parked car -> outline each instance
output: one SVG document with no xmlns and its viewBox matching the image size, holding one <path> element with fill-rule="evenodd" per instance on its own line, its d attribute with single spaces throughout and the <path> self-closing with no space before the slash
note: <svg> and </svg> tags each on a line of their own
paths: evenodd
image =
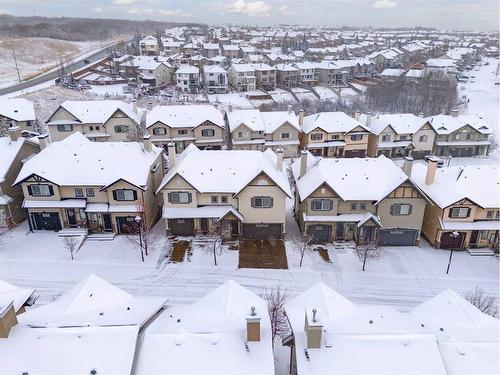
<svg viewBox="0 0 500 375">
<path fill-rule="evenodd" d="M 424 159 L 427 163 L 428 162 L 432 160 L 437 162 L 437 167 L 441 168 L 442 167 L 444 166 L 444 160 L 436 156 L 432 155 L 426 155 Z"/>
</svg>

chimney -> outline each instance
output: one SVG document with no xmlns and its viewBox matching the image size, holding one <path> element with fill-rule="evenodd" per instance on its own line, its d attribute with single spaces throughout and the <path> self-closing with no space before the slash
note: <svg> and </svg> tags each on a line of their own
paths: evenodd
<svg viewBox="0 0 500 375">
<path fill-rule="evenodd" d="M 143 141 L 144 149 L 146 152 L 152 152 L 152 148 L 151 135 L 149 134 L 145 134 L 143 137 Z"/>
<path fill-rule="evenodd" d="M 360 117 L 360 111 L 358 110 L 356 110 L 354 114 L 354 119 L 357 121 L 359 121 Z"/>
<path fill-rule="evenodd" d="M 424 116 L 425 116 L 423 112 L 420 112 L 418 116 L 422 118 L 424 118 Z"/>
<path fill-rule="evenodd" d="M 277 150 L 277 166 L 280 171 L 283 171 L 283 148 L 281 147 L 280 146 Z"/>
<path fill-rule="evenodd" d="M 252 306 L 249 311 L 246 319 L 247 323 L 247 341 L 250 342 L 257 342 L 261 340 L 260 335 L 260 317 L 257 315 L 255 307 Z"/>
<path fill-rule="evenodd" d="M 412 173 L 413 161 L 414 159 L 410 156 L 408 156 L 404 158 L 404 163 L 402 169 L 405 174 L 410 178 Z"/>
<path fill-rule="evenodd" d="M 459 111 L 458 109 L 452 109 L 450 112 L 451 116 L 454 117 L 458 117 Z"/>
<path fill-rule="evenodd" d="M 425 182 L 427 185 L 431 185 L 434 181 L 437 167 L 437 161 L 435 157 L 431 157 L 428 162 L 427 165 L 427 171 L 426 175 Z"/>
<path fill-rule="evenodd" d="M 292 105 L 290 104 L 288 104 L 287 107 L 288 114 L 291 114 L 292 112 Z"/>
<path fill-rule="evenodd" d="M 50 142 L 49 138 L 49 134 L 45 134 L 43 135 L 39 135 L 38 138 L 40 149 L 41 151 L 48 147 L 48 146 Z"/>
<path fill-rule="evenodd" d="M 0 312 L 0 338 L 7 338 L 9 335 L 11 329 L 18 323 L 14 307 L 12 301 L 4 310 Z"/>
<path fill-rule="evenodd" d="M 228 112 L 232 112 L 233 111 L 233 107 L 232 104 L 228 104 Z"/>
<path fill-rule="evenodd" d="M 304 113 L 303 109 L 300 109 L 299 112 L 299 126 L 302 126 L 304 121 Z"/>
<path fill-rule="evenodd" d="M 10 137 L 10 139 L 12 142 L 16 142 L 21 136 L 21 128 L 18 126 L 14 126 L 7 129 Z"/>
<path fill-rule="evenodd" d="M 305 328 L 307 343 L 307 348 L 321 348 L 321 344 L 323 327 L 319 319 L 317 310 L 313 308 L 310 310 L 306 309 L 305 316 Z"/>
<path fill-rule="evenodd" d="M 302 150 L 300 156 L 300 177 L 303 177 L 305 174 L 307 170 L 307 154 L 308 154 L 307 150 Z"/>
<path fill-rule="evenodd" d="M 168 156 L 168 161 L 169 169 L 171 169 L 174 167 L 176 160 L 176 152 L 175 143 L 171 142 L 167 144 Z"/>
<path fill-rule="evenodd" d="M 372 118 L 372 116 L 371 112 L 368 112 L 366 115 L 366 121 L 365 125 L 368 127 L 370 127 Z"/>
<path fill-rule="evenodd" d="M 132 102 L 133 112 L 137 114 L 138 113 L 137 110 L 137 103 L 136 99 L 133 99 Z"/>
</svg>

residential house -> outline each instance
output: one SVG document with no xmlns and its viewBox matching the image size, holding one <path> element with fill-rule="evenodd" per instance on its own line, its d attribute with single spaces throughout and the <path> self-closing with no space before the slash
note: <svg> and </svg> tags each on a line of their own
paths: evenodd
<svg viewBox="0 0 500 375">
<path fill-rule="evenodd" d="M 146 128 L 151 136 L 151 141 L 156 145 L 162 147 L 167 151 L 167 145 L 172 142 L 175 146 L 176 152 L 181 153 L 189 144 L 194 143 L 199 149 L 205 149 L 220 150 L 224 144 L 225 130 L 225 125 L 223 115 L 216 107 L 209 105 L 174 105 L 170 106 L 156 106 L 147 114 L 146 123 Z"/>
<path fill-rule="evenodd" d="M 207 65 L 203 67 L 203 76 L 204 84 L 209 94 L 222 94 L 228 92 L 228 74 L 226 70 L 221 67 L 217 65 Z"/>
<path fill-rule="evenodd" d="M 7 136 L 8 134 L 7 128 L 18 126 L 21 128 L 22 135 L 27 137 L 37 135 L 38 131 L 36 128 L 36 117 L 33 103 L 23 98 L 12 98 L 8 99 L 0 99 L 0 136 Z"/>
<path fill-rule="evenodd" d="M 387 67 L 397 67 L 401 65 L 400 59 L 402 53 L 396 49 L 385 49 L 387 50 L 376 51 L 368 55 L 367 58 L 371 60 L 375 66 L 377 71 L 381 72 Z"/>
<path fill-rule="evenodd" d="M 252 64 L 233 64 L 229 68 L 228 72 L 229 76 L 229 82 L 232 87 L 236 90 L 241 92 L 254 91 L 256 88 L 256 79 L 255 70 Z"/>
<path fill-rule="evenodd" d="M 450 115 L 440 115 L 428 117 L 427 120 L 437 134 L 435 141 L 434 154 L 438 156 L 468 157 L 475 156 L 484 156 L 488 155 L 491 143 L 490 138 L 493 132 L 486 119 L 476 115 L 459 115 L 458 110 L 452 110 Z"/>
<path fill-rule="evenodd" d="M 22 137 L 21 136 L 21 128 L 16 126 L 9 128 L 9 137 L 0 137 L 0 227 L 10 227 L 20 223 L 27 218 L 26 210 L 22 208 L 23 196 L 21 188 L 17 186 L 12 186 L 21 169 L 25 161 L 40 151 L 40 147 L 37 143 Z"/>
<path fill-rule="evenodd" d="M 154 56 L 156 56 L 160 54 L 160 50 L 158 40 L 154 36 L 150 35 L 147 36 L 140 40 L 139 45 L 139 50 L 141 55 Z"/>
<path fill-rule="evenodd" d="M 181 51 L 184 55 L 184 56 L 188 58 L 195 55 L 199 54 L 200 48 L 200 47 L 198 44 L 194 43 L 187 43 L 182 46 Z"/>
<path fill-rule="evenodd" d="M 331 86 L 337 87 L 341 87 L 346 85 L 348 73 L 342 67 L 337 65 L 333 62 L 329 61 L 325 61 L 316 64 L 316 74 L 320 83 Z"/>
<path fill-rule="evenodd" d="M 162 44 L 163 46 L 163 50 L 166 55 L 171 55 L 181 53 L 182 46 L 182 42 L 178 41 L 163 41 Z"/>
<path fill-rule="evenodd" d="M 79 132 L 92 141 L 127 141 L 140 125 L 142 115 L 139 115 L 135 103 L 131 104 L 118 100 L 93 100 L 91 101 L 65 101 L 50 115 L 46 122 L 51 140 L 53 142 L 60 141 L 73 134 Z"/>
<path fill-rule="evenodd" d="M 0 279 L 0 316 L 4 316 L 4 313 L 11 307 L 15 315 L 19 315 L 25 312 L 27 307 L 33 305 L 38 296 L 34 290 L 36 289 L 19 287 L 8 283 Z M 7 338 L 9 332 L 4 332 L 6 327 L 0 324 L 0 338 Z"/>
<path fill-rule="evenodd" d="M 291 64 L 276 64 L 276 78 L 278 86 L 282 86 L 286 88 L 291 88 L 295 87 L 299 84 L 300 70 Z"/>
<path fill-rule="evenodd" d="M 240 54 L 240 47 L 237 45 L 225 44 L 227 45 L 222 45 L 222 55 L 226 57 L 233 58 L 238 58 Z"/>
<path fill-rule="evenodd" d="M 92 142 L 80 133 L 76 132 L 65 139 L 46 146 L 47 136 L 40 137 L 42 151 L 24 163 L 19 174 L 14 182 L 15 186 L 21 186 L 24 197 L 23 208 L 27 209 L 30 230 L 56 230 L 67 229 L 67 232 L 85 234 L 89 231 L 92 235 L 107 232 L 111 235 L 117 233 L 132 233 L 139 229 L 135 221 L 136 217 L 140 218 L 144 227 L 149 227 L 155 223 L 159 216 L 161 203 L 154 193 L 163 177 L 162 158 L 162 150 L 152 145 L 147 135 L 143 144 L 136 142 Z"/>
<path fill-rule="evenodd" d="M 415 165 L 411 177 L 419 187 L 430 199 L 432 203 L 426 209 L 422 231 L 427 240 L 437 248 L 452 249 L 479 248 L 486 247 L 495 248 L 498 252 L 500 221 L 500 202 L 498 194 L 498 188 L 500 181 L 497 166 L 473 166 L 437 168 L 436 160 L 432 159 L 425 165 Z"/>
<path fill-rule="evenodd" d="M 285 302 L 285 310 L 292 333 L 283 339 L 283 345 L 290 347 L 290 375 L 320 375 L 329 373 L 341 375 L 390 374 L 415 374 L 451 375 L 481 373 L 496 374 L 500 368 L 497 354 L 499 347 L 498 320 L 482 312 L 454 291 L 446 290 L 406 312 L 400 312 L 388 305 L 357 305 L 321 282 Z"/>
<path fill-rule="evenodd" d="M 211 374 L 274 375 L 274 366 L 273 345 L 271 337 L 271 325 L 265 300 L 247 289 L 232 281 L 226 281 L 223 285 L 191 304 L 169 305 L 144 332 L 136 361 L 135 374 L 160 374 L 165 372 L 175 374 Z"/>
<path fill-rule="evenodd" d="M 255 69 L 256 85 L 262 89 L 271 91 L 275 89 L 276 85 L 276 68 L 267 64 L 263 63 L 259 63 L 257 64 L 253 64 L 253 68 Z"/>
<path fill-rule="evenodd" d="M 299 122 L 302 133 L 301 142 L 302 149 L 308 149 L 312 154 L 327 157 L 364 157 L 367 155 L 369 138 L 372 134 L 370 129 L 354 118 L 349 116 L 343 112 L 323 112 L 307 116 L 306 117 L 302 111 L 299 115 Z"/>
<path fill-rule="evenodd" d="M 177 88 L 183 93 L 197 94 L 199 91 L 200 83 L 200 79 L 199 68 L 194 66 L 188 65 L 181 65 L 176 71 L 176 76 Z"/>
<path fill-rule="evenodd" d="M 165 220 L 167 233 L 180 236 L 190 236 L 197 233 L 216 232 L 227 238 L 260 239 L 280 239 L 285 232 L 285 200 L 291 197 L 288 180 L 283 168 L 283 153 L 276 155 L 270 149 L 264 152 L 239 150 L 203 151 L 190 144 L 183 153 L 176 157 L 173 144 L 169 150 L 169 170 L 156 193 L 163 196 L 163 216 Z"/>
<path fill-rule="evenodd" d="M 143 83 L 149 84 L 153 86 L 160 86 L 171 82 L 171 78 L 172 66 L 166 61 L 162 61 L 157 58 L 159 57 L 143 56 L 134 57 L 133 63 L 137 70 L 138 77 L 140 78 Z"/>
<path fill-rule="evenodd" d="M 423 159 L 426 155 L 431 155 L 434 145 L 436 134 L 434 130 L 423 116 L 416 116 L 412 114 L 395 114 L 375 115 L 368 114 L 359 116 L 360 121 L 368 128 L 372 131 L 368 145 L 368 155 L 371 157 L 376 157 L 382 154 L 390 158 L 402 157 L 411 155 L 415 159 Z"/>
<path fill-rule="evenodd" d="M 382 81 L 387 82 L 394 82 L 398 80 L 404 76 L 406 72 L 404 69 L 386 68 L 380 74 Z"/>
<path fill-rule="evenodd" d="M 319 83 L 319 73 L 316 72 L 316 63 L 308 62 L 299 62 L 292 65 L 299 70 L 299 82 L 300 84 L 313 86 Z"/>
<path fill-rule="evenodd" d="M 352 240 L 358 243 L 374 242 L 386 246 L 413 246 L 419 244 L 424 211 L 427 203 L 426 198 L 402 170 L 389 159 L 382 155 L 377 158 L 367 158 L 337 159 L 317 157 L 306 151 L 302 151 L 301 156 L 291 165 L 296 186 L 295 213 L 301 231 L 312 236 L 315 241 L 324 242 L 339 240 Z M 404 166 L 406 171 L 411 170 L 411 161 Z"/>
<path fill-rule="evenodd" d="M 215 57 L 216 56 L 220 55 L 220 48 L 219 44 L 215 43 L 204 43 L 202 53 L 206 58 L 211 59 Z"/>
</svg>

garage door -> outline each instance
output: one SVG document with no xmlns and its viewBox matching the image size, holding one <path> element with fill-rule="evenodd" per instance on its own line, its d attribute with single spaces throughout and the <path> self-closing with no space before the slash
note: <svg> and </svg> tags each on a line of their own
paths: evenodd
<svg viewBox="0 0 500 375">
<path fill-rule="evenodd" d="M 331 225 L 309 225 L 307 228 L 307 233 L 312 237 L 315 242 L 328 242 L 330 239 L 332 229 Z"/>
<path fill-rule="evenodd" d="M 179 236 L 190 236 L 194 235 L 194 219 L 169 219 L 169 226 L 171 233 L 171 234 Z"/>
<path fill-rule="evenodd" d="M 136 223 L 135 222 L 135 217 L 133 216 L 126 216 L 124 217 L 117 217 L 116 219 L 117 223 L 118 233 L 123 234 L 134 234 L 138 232 L 138 227 Z"/>
<path fill-rule="evenodd" d="M 365 150 L 345 150 L 344 155 L 344 157 L 348 158 L 352 158 L 357 157 L 363 158 L 367 155 L 366 154 Z"/>
<path fill-rule="evenodd" d="M 281 239 L 282 235 L 282 224 L 243 224 L 243 239 Z"/>
<path fill-rule="evenodd" d="M 51 230 L 56 231 L 61 229 L 61 225 L 58 213 L 33 213 L 31 214 L 33 226 L 35 230 Z"/>
<path fill-rule="evenodd" d="M 455 249 L 462 248 L 464 241 L 465 237 L 465 233 L 461 232 L 459 232 L 459 236 L 456 238 L 453 237 L 452 232 L 445 232 L 441 234 L 441 239 L 440 248 L 447 249 Z"/>
<path fill-rule="evenodd" d="M 379 231 L 378 244 L 382 246 L 415 246 L 418 234 L 418 230 L 408 229 L 380 229 Z"/>
</svg>

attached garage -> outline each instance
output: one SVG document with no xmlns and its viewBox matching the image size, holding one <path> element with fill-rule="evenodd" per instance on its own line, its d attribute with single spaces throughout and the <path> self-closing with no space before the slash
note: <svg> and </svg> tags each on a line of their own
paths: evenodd
<svg viewBox="0 0 500 375">
<path fill-rule="evenodd" d="M 360 150 L 345 150 L 344 153 L 344 157 L 347 158 L 356 158 L 354 157 L 362 158 L 366 157 L 366 150 L 358 149 Z"/>
<path fill-rule="evenodd" d="M 328 242 L 330 239 L 332 231 L 332 226 L 330 225 L 309 225 L 306 230 L 308 235 L 312 236 L 312 237 L 315 242 Z"/>
<path fill-rule="evenodd" d="M 440 244 L 440 248 L 447 249 L 459 249 L 463 247 L 465 240 L 466 233 L 462 232 L 459 232 L 459 235 L 455 238 L 452 233 L 454 232 L 443 232 L 441 235 Z"/>
<path fill-rule="evenodd" d="M 48 212 L 36 212 L 31 214 L 31 221 L 34 230 L 49 230 L 56 231 L 61 230 L 61 223 L 60 218 L 58 213 Z"/>
<path fill-rule="evenodd" d="M 168 224 L 170 231 L 171 235 L 184 236 L 193 236 L 194 234 L 194 219 L 169 219 Z"/>
<path fill-rule="evenodd" d="M 121 217 L 117 217 L 116 219 L 118 231 L 118 233 L 123 234 L 133 234 L 137 233 L 138 229 L 137 225 L 135 222 L 135 216 L 125 216 Z"/>
<path fill-rule="evenodd" d="M 243 224 L 243 239 L 282 239 L 282 224 Z"/>
<path fill-rule="evenodd" d="M 418 230 L 410 229 L 406 229 L 396 228 L 394 229 L 379 229 L 378 234 L 378 244 L 381 246 L 415 246 L 417 243 L 418 234 Z"/>
</svg>

